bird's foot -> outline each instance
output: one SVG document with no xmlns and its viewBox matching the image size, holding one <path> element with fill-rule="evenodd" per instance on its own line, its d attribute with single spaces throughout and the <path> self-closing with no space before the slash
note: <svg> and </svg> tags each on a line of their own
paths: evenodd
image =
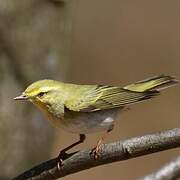
<svg viewBox="0 0 180 180">
<path fill-rule="evenodd" d="M 64 164 L 63 165 L 63 161 L 69 157 L 69 156 L 66 152 L 62 151 L 61 150 L 57 158 L 57 164 L 58 170 L 61 170 Z"/>
<path fill-rule="evenodd" d="M 92 156 L 94 160 L 97 160 L 100 156 L 102 148 L 103 143 L 100 141 L 102 140 L 98 141 L 98 142 L 95 148 L 92 149 L 90 153 L 90 156 Z"/>
</svg>

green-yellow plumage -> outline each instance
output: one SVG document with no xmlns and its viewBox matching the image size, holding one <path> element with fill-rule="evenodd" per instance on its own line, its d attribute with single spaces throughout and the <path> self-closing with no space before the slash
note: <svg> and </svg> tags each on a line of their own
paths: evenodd
<svg viewBox="0 0 180 180">
<path fill-rule="evenodd" d="M 74 133 L 87 133 L 96 131 L 101 130 L 108 130 L 112 125 L 117 113 L 123 108 L 128 105 L 142 101 L 150 98 L 154 96 L 158 95 L 160 90 L 173 85 L 178 82 L 175 78 L 169 76 L 161 75 L 132 84 L 128 85 L 124 87 L 106 86 L 100 85 L 80 85 L 70 84 L 52 80 L 41 80 L 34 83 L 27 87 L 27 88 L 20 97 L 14 99 L 28 99 L 46 113 L 51 123 L 58 127 L 61 127 Z"/>
</svg>

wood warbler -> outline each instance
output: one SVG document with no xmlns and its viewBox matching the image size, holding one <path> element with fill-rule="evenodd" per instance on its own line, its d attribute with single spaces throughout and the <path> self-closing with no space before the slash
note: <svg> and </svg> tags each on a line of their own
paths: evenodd
<svg viewBox="0 0 180 180">
<path fill-rule="evenodd" d="M 149 99 L 159 94 L 160 91 L 179 82 L 173 77 L 161 75 L 128 85 L 124 87 L 100 85 L 80 85 L 65 83 L 53 80 L 42 80 L 35 82 L 29 86 L 27 88 L 22 94 L 14 99 L 17 100 L 27 100 L 31 102 L 43 111 L 47 115 L 49 122 L 57 127 L 62 128 L 72 133 L 80 134 L 80 140 L 69 146 L 61 151 L 59 157 L 62 158 L 66 154 L 65 152 L 78 144 L 82 143 L 85 139 L 85 134 L 101 131 L 106 131 L 105 135 L 112 130 L 118 113 L 122 111 L 126 107 L 132 104 Z M 98 153 L 102 144 L 103 136 L 98 142 L 96 147 L 93 149 L 94 157 L 97 158 Z"/>
</svg>

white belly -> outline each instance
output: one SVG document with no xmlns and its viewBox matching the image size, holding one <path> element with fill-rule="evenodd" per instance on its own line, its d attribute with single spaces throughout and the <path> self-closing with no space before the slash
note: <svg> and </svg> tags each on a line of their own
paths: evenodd
<svg viewBox="0 0 180 180">
<path fill-rule="evenodd" d="M 101 131 L 106 131 L 111 127 L 113 123 L 116 118 L 117 112 L 120 110 L 116 108 L 117 109 L 104 110 L 93 112 L 87 113 L 71 112 L 65 113 L 65 118 L 63 119 L 53 119 L 55 125 L 63 129 L 72 133 L 84 134 L 96 132 Z"/>
</svg>

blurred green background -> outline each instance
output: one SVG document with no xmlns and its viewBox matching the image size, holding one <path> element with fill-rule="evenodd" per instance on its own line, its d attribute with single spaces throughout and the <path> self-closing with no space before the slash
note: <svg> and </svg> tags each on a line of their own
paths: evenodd
<svg viewBox="0 0 180 180">
<path fill-rule="evenodd" d="M 124 85 L 156 75 L 164 74 L 173 75 L 180 79 L 180 25 L 179 21 L 180 13 L 180 2 L 163 0 L 151 1 L 114 0 L 110 1 L 66 0 L 64 4 L 59 1 L 43 0 L 21 0 L 7 1 L 0 0 L 0 90 L 0 162 L 1 168 L 0 179 L 8 179 L 20 173 L 41 162 L 58 155 L 59 150 L 73 142 L 78 138 L 61 130 L 50 126 L 38 110 L 29 103 L 14 102 L 12 98 L 20 94 L 29 83 L 40 79 L 49 78 L 81 84 L 99 84 Z M 117 140 L 173 128 L 179 126 L 180 106 L 179 85 L 167 90 L 155 99 L 132 106 L 130 111 L 124 112 L 107 140 L 109 142 Z M 107 180 L 111 178 L 115 179 L 136 179 L 154 171 L 162 165 L 179 154 L 179 148 L 154 154 L 122 162 L 115 163 L 81 172 L 64 178 L 66 180 L 75 179 L 90 179 L 94 178 Z M 93 147 L 101 134 L 88 135 L 87 141 L 75 149 Z"/>
</svg>

